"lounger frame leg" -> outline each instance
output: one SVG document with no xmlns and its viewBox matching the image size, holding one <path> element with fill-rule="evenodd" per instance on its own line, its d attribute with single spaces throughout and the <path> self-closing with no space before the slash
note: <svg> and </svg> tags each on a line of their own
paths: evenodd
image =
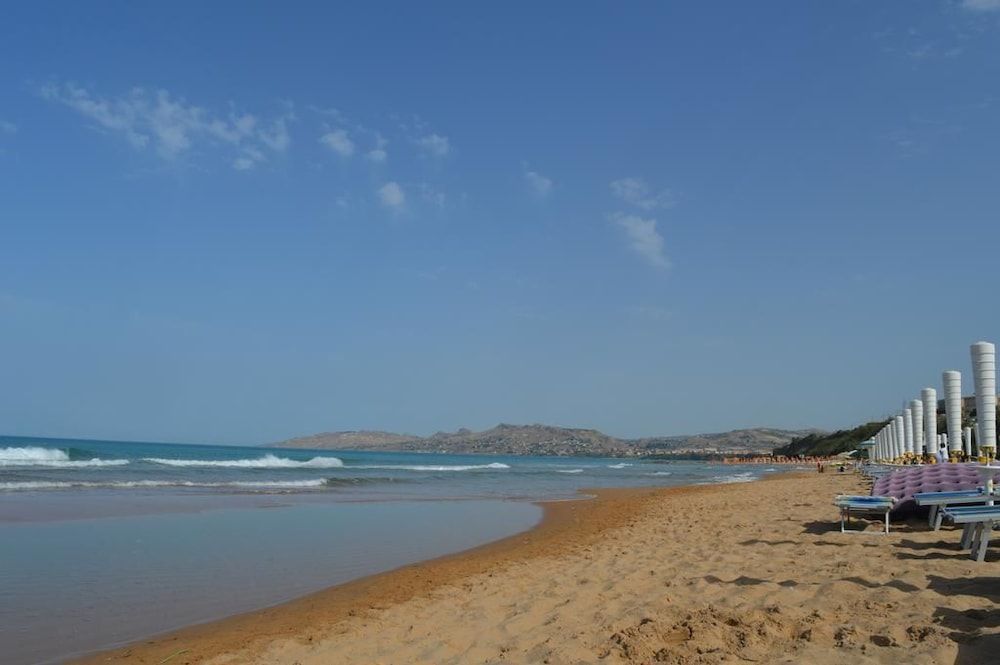
<svg viewBox="0 0 1000 665">
<path fill-rule="evenodd" d="M 937 531 L 941 528 L 943 521 L 944 517 L 944 513 L 942 510 L 938 509 L 936 513 L 934 522 L 932 526 L 932 531 Z"/>
<path fill-rule="evenodd" d="M 970 523 L 964 525 L 960 545 L 961 549 L 967 549 L 971 548 L 974 537 L 975 525 Z"/>
<path fill-rule="evenodd" d="M 992 523 L 987 522 L 977 525 L 977 538 L 972 553 L 972 557 L 978 562 L 984 562 L 992 530 Z"/>
<path fill-rule="evenodd" d="M 884 532 L 887 536 L 889 533 L 889 511 L 888 509 L 885 513 L 885 530 Z"/>
</svg>

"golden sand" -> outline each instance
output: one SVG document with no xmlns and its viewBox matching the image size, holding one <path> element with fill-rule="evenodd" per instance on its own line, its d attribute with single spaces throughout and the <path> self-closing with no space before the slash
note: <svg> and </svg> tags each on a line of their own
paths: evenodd
<svg viewBox="0 0 1000 665">
<path fill-rule="evenodd" d="M 1000 556 L 993 550 L 984 564 L 973 563 L 958 547 L 958 531 L 930 532 L 921 520 L 895 526 L 891 535 L 841 535 L 832 499 L 836 493 L 865 491 L 857 475 L 784 474 L 754 483 L 648 490 L 599 490 L 597 500 L 545 503 L 545 517 L 539 528 L 483 547 L 338 586 L 283 605 L 184 630 L 83 660 L 87 663 L 324 665 L 338 663 L 737 663 L 1000 663 Z"/>
</svg>

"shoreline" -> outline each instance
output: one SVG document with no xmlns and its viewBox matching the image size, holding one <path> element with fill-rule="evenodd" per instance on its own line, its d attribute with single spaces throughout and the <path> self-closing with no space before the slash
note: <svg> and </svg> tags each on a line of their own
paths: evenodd
<svg viewBox="0 0 1000 665">
<path fill-rule="evenodd" d="M 589 662 L 634 665 L 654 663 L 807 662 L 817 665 L 885 663 L 992 663 L 1000 642 L 1000 580 L 992 569 L 1000 559 L 994 548 L 983 563 L 973 562 L 957 545 L 960 533 L 951 527 L 932 533 L 923 518 L 895 524 L 890 535 L 880 535 L 880 524 L 868 523 L 869 534 L 841 534 L 834 495 L 864 492 L 864 481 L 855 474 L 787 472 L 744 483 L 588 491 L 593 500 L 543 502 L 543 519 L 530 530 L 468 550 L 348 582 L 279 605 L 183 629 L 71 661 L 79 664 L 122 663 L 185 665 L 307 665 L 388 663 L 542 663 L 568 665 Z"/>
<path fill-rule="evenodd" d="M 267 607 L 168 631 L 123 645 L 69 658 L 67 662 L 76 665 L 92 665 L 121 662 L 145 664 L 158 663 L 169 657 L 172 663 L 201 663 L 232 652 L 275 640 L 292 638 L 321 630 L 346 619 L 412 599 L 467 576 L 487 572 L 492 568 L 581 547 L 598 540 L 604 531 L 618 527 L 631 518 L 623 513 L 657 497 L 715 490 L 716 485 L 685 485 L 669 487 L 657 487 L 581 489 L 579 497 L 530 502 L 542 508 L 542 515 L 537 524 L 527 530 L 468 549 L 366 576 Z M 756 483 L 776 476 L 766 476 Z"/>
</svg>

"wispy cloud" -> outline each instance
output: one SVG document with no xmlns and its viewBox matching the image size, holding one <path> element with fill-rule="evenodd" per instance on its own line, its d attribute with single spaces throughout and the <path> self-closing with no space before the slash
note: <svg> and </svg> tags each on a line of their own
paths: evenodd
<svg viewBox="0 0 1000 665">
<path fill-rule="evenodd" d="M 610 220 L 621 228 L 625 233 L 631 248 L 650 265 L 659 269 L 665 269 L 670 265 L 664 251 L 664 239 L 657 229 L 657 223 L 655 219 L 646 219 L 636 215 L 618 212 L 610 215 Z"/>
<path fill-rule="evenodd" d="M 428 154 L 434 157 L 443 157 L 448 155 L 451 150 L 450 142 L 448 138 L 434 133 L 432 133 L 415 140 L 416 145 Z"/>
<path fill-rule="evenodd" d="M 236 153 L 231 165 L 238 170 L 247 170 L 267 160 L 267 153 L 283 153 L 291 145 L 286 123 L 295 117 L 290 109 L 270 123 L 263 123 L 253 114 L 231 111 L 224 116 L 189 103 L 165 90 L 152 91 L 136 87 L 128 92 L 114 97 L 105 97 L 72 83 L 46 85 L 39 91 L 43 98 L 70 108 L 94 123 L 100 129 L 123 136 L 134 149 L 143 150 L 151 145 L 164 160 L 175 160 L 197 148 L 202 149 L 212 146 L 224 146 Z"/>
<path fill-rule="evenodd" d="M 391 181 L 381 186 L 377 191 L 377 195 L 380 203 L 386 207 L 395 210 L 401 210 L 405 205 L 406 199 L 404 191 L 400 185 L 396 181 Z"/>
<path fill-rule="evenodd" d="M 265 158 L 261 152 L 255 148 L 250 147 L 244 150 L 245 153 L 233 160 L 233 168 L 242 171 L 253 169 L 257 163 L 265 161 Z"/>
<path fill-rule="evenodd" d="M 911 132 L 901 129 L 899 130 L 894 130 L 885 134 L 883 138 L 888 141 L 900 151 L 903 155 L 912 155 L 924 148 L 916 140 Z"/>
<path fill-rule="evenodd" d="M 366 157 L 371 161 L 377 163 L 382 163 L 386 161 L 388 156 L 386 149 L 388 142 L 381 134 L 376 133 L 376 144 L 374 148 L 368 151 Z"/>
<path fill-rule="evenodd" d="M 444 208 L 446 204 L 447 200 L 446 194 L 427 183 L 421 183 L 420 188 L 421 197 L 423 201 L 438 208 Z"/>
<path fill-rule="evenodd" d="M 526 165 L 523 168 L 523 176 L 530 190 L 539 197 L 544 198 L 549 194 L 553 186 L 553 181 L 549 178 L 535 171 L 529 170 Z"/>
<path fill-rule="evenodd" d="M 291 141 L 287 125 L 288 121 L 293 120 L 294 116 L 291 105 L 292 104 L 288 104 L 289 109 L 286 114 L 272 122 L 270 126 L 261 127 L 258 132 L 259 139 L 265 146 L 276 152 L 285 152 L 290 145 Z"/>
<path fill-rule="evenodd" d="M 322 107 L 312 104 L 308 104 L 305 108 L 309 111 L 330 118 L 339 123 L 346 124 L 347 120 L 343 113 L 339 109 L 332 107 Z"/>
<path fill-rule="evenodd" d="M 0 134 L 4 134 L 11 135 L 17 133 L 18 129 L 17 125 L 11 122 L 6 120 L 0 119 Z"/>
<path fill-rule="evenodd" d="M 611 181 L 610 186 L 613 194 L 627 203 L 644 210 L 652 210 L 672 207 L 674 203 L 674 198 L 671 191 L 666 189 L 657 192 L 652 190 L 646 182 L 640 178 L 629 177 Z"/>
<path fill-rule="evenodd" d="M 325 145 L 331 150 L 342 157 L 351 157 L 355 151 L 355 145 L 345 129 L 337 129 L 326 133 L 320 138 L 320 142 Z"/>
<path fill-rule="evenodd" d="M 1000 11 L 1000 0 L 963 0 L 961 6 L 966 10 L 982 12 L 996 11 Z"/>
</svg>

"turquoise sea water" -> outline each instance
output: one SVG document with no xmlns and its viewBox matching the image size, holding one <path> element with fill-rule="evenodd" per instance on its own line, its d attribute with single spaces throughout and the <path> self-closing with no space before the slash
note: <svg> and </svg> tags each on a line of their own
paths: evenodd
<svg viewBox="0 0 1000 665">
<path fill-rule="evenodd" d="M 749 479 L 762 472 L 760 467 L 737 468 L 695 463 L 660 463 L 618 459 L 462 455 L 284 449 L 276 448 L 0 437 L 0 495 L 7 497 L 23 493 L 61 492 L 83 497 L 110 493 L 120 496 L 208 496 L 257 494 L 322 495 L 333 501 L 439 498 L 537 498 L 572 497 L 580 487 L 681 484 Z"/>
<path fill-rule="evenodd" d="M 46 663 L 182 626 L 273 604 L 350 579 L 466 548 L 530 528 L 541 515 L 531 499 L 579 498 L 579 488 L 748 481 L 775 469 L 684 462 L 660 463 L 613 459 L 382 453 L 0 437 L 0 642 L 3 663 Z"/>
</svg>

